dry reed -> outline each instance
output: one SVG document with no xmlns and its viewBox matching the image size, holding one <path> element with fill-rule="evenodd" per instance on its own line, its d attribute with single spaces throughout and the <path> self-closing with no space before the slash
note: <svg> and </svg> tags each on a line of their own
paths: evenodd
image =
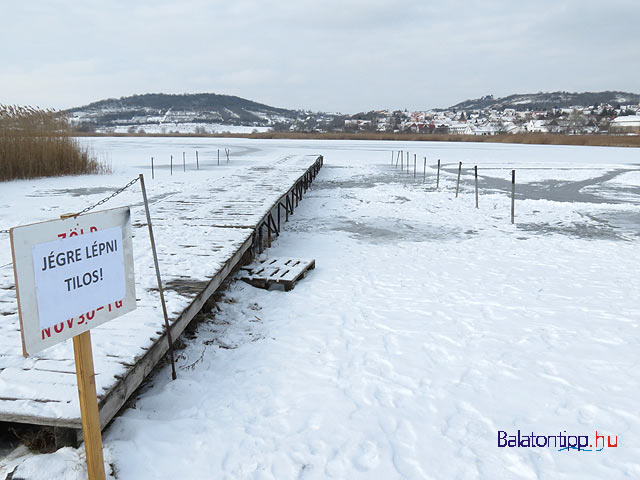
<svg viewBox="0 0 640 480">
<path fill-rule="evenodd" d="M 377 133 L 369 133 L 365 132 L 359 133 L 309 133 L 287 132 L 266 132 L 243 135 L 249 138 L 278 139 L 310 139 L 343 140 L 384 140 L 442 142 L 477 142 L 500 143 L 557 145 L 630 147 L 640 147 L 640 135 L 576 135 L 531 133 L 519 134 L 504 134 L 487 136 L 473 135 L 434 134 L 394 133 L 381 132 Z"/>
<path fill-rule="evenodd" d="M 272 132 L 250 133 L 221 133 L 213 134 L 171 133 L 158 134 L 148 133 L 143 134 L 135 133 L 109 133 L 107 134 L 74 132 L 78 136 L 103 137 L 186 137 L 274 139 L 302 139 L 325 140 L 384 140 L 407 141 L 444 142 L 476 142 L 554 145 L 587 146 L 640 147 L 640 135 L 577 135 L 533 133 L 517 134 L 504 134 L 487 136 L 473 135 L 394 133 L 382 132 L 378 133 L 368 132 L 355 133 L 333 132 L 322 133 L 318 132 Z"/>
<path fill-rule="evenodd" d="M 80 145 L 79 141 L 71 136 L 71 131 L 66 117 L 59 112 L 30 107 L 0 105 L 0 181 L 29 178 L 107 172 L 108 168 L 91 156 L 88 149 Z"/>
</svg>

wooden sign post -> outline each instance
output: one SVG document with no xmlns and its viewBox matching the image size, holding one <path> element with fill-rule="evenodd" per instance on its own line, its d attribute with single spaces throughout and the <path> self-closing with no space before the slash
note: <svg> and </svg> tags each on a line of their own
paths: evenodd
<svg viewBox="0 0 640 480">
<path fill-rule="evenodd" d="M 101 430 L 95 380 L 95 376 L 92 352 L 90 330 L 73 337 L 73 344 L 82 424 L 89 480 L 104 480 L 105 476 Z"/>
<path fill-rule="evenodd" d="M 63 216 L 62 219 L 11 228 L 10 234 L 21 335 L 24 357 L 73 337 L 73 343 L 80 409 L 89 480 L 105 480 L 100 420 L 91 343 L 90 329 L 135 309 L 136 303 L 130 213 L 129 206 L 79 216 L 75 214 Z"/>
<path fill-rule="evenodd" d="M 90 330 L 88 330 L 73 337 L 73 344 L 79 402 L 80 406 L 86 460 L 89 480 L 105 480 L 105 476 L 102 439 L 97 396 Z M 61 219 L 71 218 L 75 215 L 62 215 Z"/>
</svg>

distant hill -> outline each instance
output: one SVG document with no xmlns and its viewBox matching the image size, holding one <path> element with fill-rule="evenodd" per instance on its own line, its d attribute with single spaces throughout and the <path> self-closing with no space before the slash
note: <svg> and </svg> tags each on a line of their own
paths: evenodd
<svg viewBox="0 0 640 480">
<path fill-rule="evenodd" d="M 608 104 L 612 106 L 634 104 L 640 103 L 640 95 L 632 93 L 615 91 L 606 91 L 602 92 L 585 92 L 581 93 L 561 92 L 543 92 L 532 94 L 517 94 L 495 99 L 491 94 L 477 99 L 467 100 L 450 107 L 449 110 L 479 110 L 489 108 L 500 110 L 511 108 L 517 110 L 546 110 L 554 108 L 568 108 L 574 106 L 590 106 L 598 104 Z"/>
<path fill-rule="evenodd" d="M 102 129 L 126 125 L 130 127 L 142 127 L 152 125 L 168 125 L 190 123 L 204 125 L 211 124 L 268 127 L 280 122 L 289 122 L 297 118 L 301 112 L 273 107 L 235 96 L 210 93 L 188 94 L 169 94 L 158 93 L 132 96 L 98 101 L 84 106 L 67 110 L 78 128 Z"/>
<path fill-rule="evenodd" d="M 154 134 L 190 133 L 195 134 L 222 133 L 245 133 L 270 131 L 332 132 L 353 131 L 401 131 L 406 119 L 411 126 L 420 116 L 398 110 L 394 111 L 364 112 L 348 115 L 287 109 L 274 107 L 235 96 L 210 93 L 186 94 L 172 94 L 154 93 L 102 100 L 80 107 L 67 110 L 73 128 L 77 131 L 105 133 Z M 585 115 L 585 125 L 598 121 L 603 117 L 610 119 L 618 115 L 628 115 L 640 111 L 637 107 L 640 102 L 640 94 L 614 91 L 576 93 L 564 92 L 543 92 L 532 94 L 517 94 L 499 98 L 488 95 L 478 99 L 464 101 L 446 109 L 433 109 L 428 112 L 442 112 L 459 122 L 459 112 L 514 109 L 520 111 L 546 111 L 553 109 L 600 106 L 596 112 L 599 117 L 594 120 L 590 108 Z M 474 121 L 496 122 L 496 115 L 481 111 Z M 508 111 L 506 122 L 513 121 Z"/>
</svg>

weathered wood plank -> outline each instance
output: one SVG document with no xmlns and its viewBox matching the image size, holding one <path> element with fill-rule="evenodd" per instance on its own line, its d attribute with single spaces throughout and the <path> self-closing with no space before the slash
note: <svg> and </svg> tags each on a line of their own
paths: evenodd
<svg viewBox="0 0 640 480">
<path fill-rule="evenodd" d="M 252 285 L 262 288 L 267 288 L 272 285 L 283 285 L 286 291 L 294 288 L 296 282 L 305 276 L 308 271 L 315 268 L 315 260 L 276 258 L 257 262 L 242 268 L 246 273 L 242 274 L 240 279 Z"/>
</svg>

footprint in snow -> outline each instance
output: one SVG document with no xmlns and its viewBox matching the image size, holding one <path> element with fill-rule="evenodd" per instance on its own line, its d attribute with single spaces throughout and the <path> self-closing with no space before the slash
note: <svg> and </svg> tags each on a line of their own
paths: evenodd
<svg viewBox="0 0 640 480">
<path fill-rule="evenodd" d="M 366 441 L 359 445 L 358 451 L 353 458 L 354 466 L 361 471 L 367 471 L 376 468 L 380 462 L 380 458 L 377 445 L 371 441 Z"/>
</svg>

